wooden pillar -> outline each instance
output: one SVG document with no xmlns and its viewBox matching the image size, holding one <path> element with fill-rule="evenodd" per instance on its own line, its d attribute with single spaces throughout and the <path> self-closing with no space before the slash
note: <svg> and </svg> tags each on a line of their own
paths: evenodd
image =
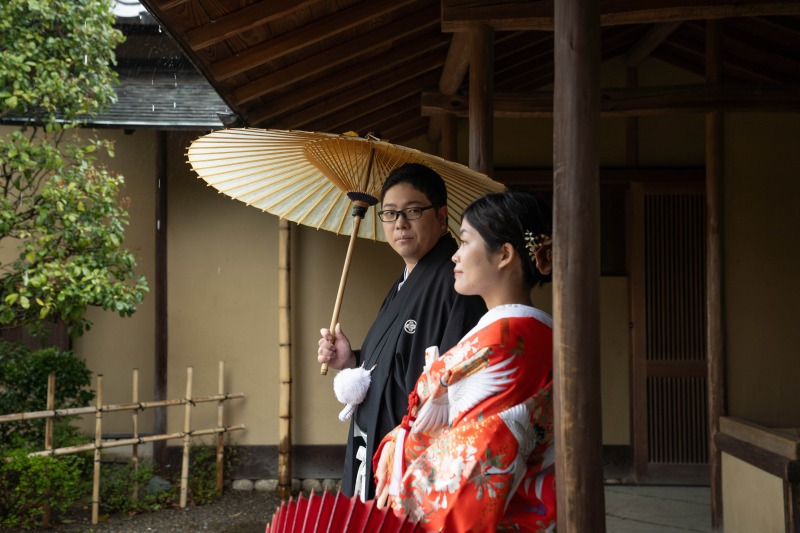
<svg viewBox="0 0 800 533">
<path fill-rule="evenodd" d="M 493 168 L 493 100 L 494 96 L 493 85 L 494 29 L 487 25 L 482 25 L 470 30 L 469 103 L 469 168 L 491 175 Z"/>
<path fill-rule="evenodd" d="M 599 181 L 598 158 L 600 19 L 599 0 L 561 0 L 555 2 L 554 22 L 555 70 L 554 101 L 554 362 L 556 478 L 558 531 L 604 533 L 605 525 L 601 409 L 599 303 L 600 248 L 599 243 Z"/>
<path fill-rule="evenodd" d="M 638 140 L 639 126 L 639 119 L 636 115 L 626 118 L 626 165 L 630 167 L 638 167 L 639 144 Z M 634 66 L 626 68 L 626 85 L 629 89 L 638 87 L 638 68 Z"/>
<path fill-rule="evenodd" d="M 452 114 L 446 114 L 442 116 L 442 124 L 440 150 L 440 156 L 445 159 L 451 161 L 457 161 L 458 154 L 457 145 L 458 134 L 457 129 L 457 117 Z"/>
<path fill-rule="evenodd" d="M 722 250 L 723 134 L 723 119 L 721 111 L 706 113 L 706 195 L 707 227 L 706 290 L 708 383 L 709 436 L 709 455 L 711 498 L 712 531 L 723 531 L 721 463 L 721 454 L 715 442 L 715 436 L 719 431 L 719 418 L 725 415 L 726 388 L 725 383 L 725 353 Z M 721 40 L 718 22 L 711 20 L 706 22 L 707 34 L 706 55 L 707 83 L 720 83 L 722 75 Z"/>
<path fill-rule="evenodd" d="M 453 33 L 439 83 L 439 92 L 443 95 L 455 95 L 461 86 L 469 68 L 470 54 L 470 36 L 468 31 L 462 31 Z M 441 157 L 455 161 L 456 152 L 452 159 L 443 154 L 452 148 L 443 146 L 446 141 L 442 141 L 442 137 L 445 133 L 445 121 L 449 120 L 448 115 L 436 115 L 431 117 L 429 121 L 428 140 L 431 145 L 435 145 L 441 149 L 434 153 L 439 153 Z"/>
<path fill-rule="evenodd" d="M 167 399 L 168 346 L 167 241 L 167 153 L 168 137 L 166 131 L 156 131 L 156 200 L 155 273 L 155 335 L 154 358 L 154 381 L 153 400 L 158 401 Z M 166 407 L 154 408 L 153 434 L 167 434 L 167 414 Z M 167 465 L 166 450 L 166 441 L 161 440 L 153 443 L 154 463 L 163 470 Z"/>
</svg>

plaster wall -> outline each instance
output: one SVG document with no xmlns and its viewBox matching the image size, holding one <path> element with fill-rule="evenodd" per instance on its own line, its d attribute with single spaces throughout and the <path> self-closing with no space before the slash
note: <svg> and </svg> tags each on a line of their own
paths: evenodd
<svg viewBox="0 0 800 533">
<path fill-rule="evenodd" d="M 800 114 L 742 114 L 725 115 L 725 178 L 723 219 L 727 373 L 728 389 L 728 414 L 769 427 L 800 427 L 800 349 L 800 329 L 797 324 L 800 313 L 800 252 L 797 245 L 800 232 L 800 149 Z"/>
<path fill-rule="evenodd" d="M 133 369 L 139 370 L 139 400 L 152 401 L 153 379 L 153 357 L 155 326 L 155 309 L 153 293 L 155 286 L 155 134 L 151 131 L 140 130 L 128 135 L 119 130 L 104 130 L 96 132 L 101 136 L 114 141 L 116 150 L 114 158 L 105 158 L 104 162 L 109 168 L 125 177 L 125 187 L 120 192 L 119 199 L 130 199 L 128 210 L 130 223 L 126 230 L 123 245 L 134 253 L 137 263 L 137 274 L 146 276 L 150 289 L 137 311 L 132 317 L 123 318 L 115 313 L 93 308 L 86 315 L 94 323 L 91 329 L 73 341 L 74 352 L 84 358 L 93 374 L 95 391 L 98 375 L 103 375 L 102 398 L 104 404 L 126 403 L 132 401 L 133 381 Z M 132 426 L 131 411 L 105 414 L 103 422 L 104 433 L 130 433 Z M 145 410 L 138 414 L 140 431 L 149 432 L 152 425 L 152 412 Z M 88 432 L 94 432 L 94 416 L 86 416 L 82 427 Z"/>
<path fill-rule="evenodd" d="M 785 531 L 784 491 L 781 479 L 731 455 L 722 453 L 722 497 L 723 519 L 726 533 L 752 532 L 757 531 L 765 533 L 781 533 Z"/>
</svg>

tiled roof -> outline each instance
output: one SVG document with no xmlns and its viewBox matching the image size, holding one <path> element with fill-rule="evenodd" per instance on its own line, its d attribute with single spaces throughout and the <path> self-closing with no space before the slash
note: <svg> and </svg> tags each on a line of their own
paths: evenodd
<svg viewBox="0 0 800 533">
<path fill-rule="evenodd" d="M 109 127 L 136 128 L 199 129 L 224 127 L 219 115 L 228 116 L 233 113 L 204 77 L 195 72 L 183 70 L 171 72 L 166 70 L 154 71 L 146 71 L 142 69 L 132 69 L 119 71 L 120 83 L 116 89 L 118 100 L 106 111 L 99 114 L 88 121 L 89 125 Z"/>
<path fill-rule="evenodd" d="M 120 83 L 116 88 L 117 100 L 108 110 L 86 119 L 86 125 L 94 127 L 106 127 L 126 129 L 145 128 L 170 129 L 193 129 L 200 130 L 224 128 L 222 118 L 232 120 L 236 117 L 203 76 L 193 71 L 182 69 L 174 70 L 150 70 L 132 68 L 119 70 Z M 11 124 L 24 122 L 26 117 L 14 116 L 4 116 L 1 122 Z"/>
</svg>

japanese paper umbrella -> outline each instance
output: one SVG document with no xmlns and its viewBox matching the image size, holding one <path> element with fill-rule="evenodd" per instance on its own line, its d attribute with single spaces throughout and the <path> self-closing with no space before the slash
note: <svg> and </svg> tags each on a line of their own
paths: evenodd
<svg viewBox="0 0 800 533">
<path fill-rule="evenodd" d="M 462 212 L 472 201 L 487 192 L 503 190 L 503 185 L 465 166 L 409 148 L 385 142 L 370 134 L 363 138 L 353 134 L 340 135 L 291 130 L 239 128 L 215 131 L 192 142 L 187 153 L 189 163 L 197 174 L 220 192 L 267 212 L 297 223 L 351 236 L 331 323 L 331 331 L 337 322 L 356 236 L 381 241 L 386 241 L 376 210 L 367 210 L 379 201 L 381 185 L 392 170 L 405 163 L 419 163 L 430 167 L 442 176 L 448 191 L 448 228 L 456 236 L 459 232 Z M 327 365 L 323 364 L 321 370 L 323 375 L 327 373 Z"/>
<path fill-rule="evenodd" d="M 378 509 L 373 499 L 363 503 L 356 495 L 349 499 L 341 493 L 334 494 L 324 491 L 321 496 L 313 493 L 306 500 L 301 493 L 298 499 L 283 503 L 276 511 L 266 529 L 266 533 L 312 532 L 343 533 L 379 532 L 384 533 L 410 533 L 424 530 L 416 523 L 410 522 L 407 516 L 397 517 L 389 507 Z"/>
</svg>

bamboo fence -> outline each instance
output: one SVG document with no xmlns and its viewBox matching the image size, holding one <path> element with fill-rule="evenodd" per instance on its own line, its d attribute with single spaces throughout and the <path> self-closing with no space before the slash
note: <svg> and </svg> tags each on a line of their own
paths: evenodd
<svg viewBox="0 0 800 533">
<path fill-rule="evenodd" d="M 133 370 L 133 402 L 103 405 L 103 375 L 99 374 L 97 378 L 95 406 L 55 409 L 55 392 L 56 382 L 54 373 L 48 375 L 47 410 L 0 415 L 0 424 L 26 420 L 45 419 L 45 439 L 44 450 L 30 453 L 29 456 L 67 455 L 88 451 L 94 451 L 93 489 L 92 494 L 92 525 L 97 524 L 99 517 L 100 494 L 101 450 L 125 446 L 132 446 L 131 460 L 134 470 L 138 472 L 139 460 L 139 445 L 152 442 L 182 439 L 182 459 L 180 495 L 180 507 L 185 508 L 187 504 L 189 473 L 189 452 L 192 437 L 216 434 L 216 488 L 218 493 L 222 493 L 224 454 L 223 437 L 225 433 L 246 429 L 244 424 L 224 426 L 224 401 L 245 398 L 243 393 L 224 393 L 224 362 L 219 362 L 218 394 L 208 396 L 192 396 L 193 367 L 187 367 L 186 389 L 185 398 L 145 402 L 138 401 L 138 369 Z M 53 449 L 53 420 L 57 417 L 95 414 L 95 433 L 93 443 Z M 172 406 L 184 406 L 183 431 L 146 436 L 139 435 L 138 413 L 147 409 Z M 133 433 L 131 438 L 102 440 L 103 413 L 131 411 Z M 217 426 L 213 428 L 191 430 L 192 407 L 204 402 L 217 402 Z M 49 505 L 45 505 L 43 515 L 43 526 L 49 527 L 50 515 Z M 139 487 L 133 485 L 133 498 L 137 500 Z"/>
</svg>

